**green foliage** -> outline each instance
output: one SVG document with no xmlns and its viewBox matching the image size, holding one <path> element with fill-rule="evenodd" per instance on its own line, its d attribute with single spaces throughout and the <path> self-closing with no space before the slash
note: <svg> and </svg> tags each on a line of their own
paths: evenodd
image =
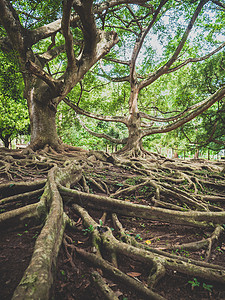
<svg viewBox="0 0 225 300">
<path fill-rule="evenodd" d="M 210 292 L 212 292 L 212 289 L 213 285 L 208 285 L 205 283 L 203 283 L 203 288 Z"/>
<path fill-rule="evenodd" d="M 27 107 L 26 102 L 22 95 L 23 88 L 23 84 L 21 75 L 18 71 L 18 67 L 11 58 L 13 54 L 7 55 L 1 53 L 0 68 L 0 138 L 4 143 L 7 148 L 9 140 L 18 136 L 22 134 L 28 134 L 29 128 L 29 122 L 28 111 Z"/>
<path fill-rule="evenodd" d="M 160 2 L 158 0 L 143 6 L 135 4 L 121 5 L 120 9 L 107 10 L 105 18 L 96 17 L 97 27 L 108 31 L 115 30 L 119 37 L 119 43 L 111 49 L 110 53 L 90 70 L 76 87 L 69 93 L 69 98 L 85 110 L 101 115 L 128 115 L 130 90 L 129 82 L 114 82 L 119 78 L 129 77 L 129 64 L 119 64 L 110 59 L 130 61 L 133 47 L 140 37 L 140 29 L 145 28 L 151 23 L 153 14 Z M 221 51 L 206 61 L 186 66 L 178 71 L 161 77 L 147 88 L 143 89 L 139 95 L 139 109 L 144 112 L 157 117 L 171 117 L 206 98 L 224 84 L 225 54 Z M 199 2 L 190 0 L 180 1 L 168 0 L 164 6 L 147 36 L 137 59 L 137 74 L 143 79 L 163 65 L 170 59 L 178 46 L 186 29 L 188 23 Z M 158 151 L 161 146 L 171 147 L 177 151 L 187 149 L 194 152 L 196 148 L 195 143 L 200 143 L 199 148 L 207 146 L 211 149 L 218 151 L 224 147 L 225 143 L 224 121 L 225 117 L 225 105 L 223 99 L 217 104 L 212 106 L 209 110 L 193 121 L 172 132 L 145 137 L 143 144 L 146 149 Z M 23 133 L 27 134 L 29 130 L 27 107 L 22 95 L 23 85 L 21 75 L 18 71 L 18 67 L 13 59 L 15 54 L 11 53 L 7 57 L 1 54 L 0 65 L 0 137 L 6 143 L 8 139 Z M 219 45 L 223 39 L 225 28 L 225 11 L 216 9 L 215 3 L 208 2 L 200 14 L 188 39 L 177 61 L 171 67 L 175 67 L 188 58 L 199 57 L 207 53 Z M 92 136 L 84 130 L 77 120 L 75 112 L 70 109 L 62 102 L 58 108 L 57 120 L 58 132 L 63 142 L 88 149 L 105 150 L 106 146 L 115 146 L 111 143 Z M 58 0 L 40 1 L 17 1 L 11 1 L 25 29 L 35 29 L 62 17 L 62 2 Z M 127 130 L 125 125 L 117 123 L 109 123 L 97 120 L 90 120 L 84 117 L 82 119 L 88 128 L 99 133 L 103 132 L 115 138 L 121 139 L 127 136 Z M 62 53 L 46 65 L 45 71 L 51 70 L 52 74 L 57 77 L 66 69 L 67 65 L 66 53 Z M 38 53 L 45 53 L 52 41 L 50 37 L 39 42 L 32 47 Z M 83 35 L 79 25 L 70 29 L 78 41 L 82 41 Z M 54 38 L 56 46 L 63 44 L 65 40 L 59 31 Z M 214 135 L 219 144 L 211 140 L 207 142 L 213 130 L 215 124 L 218 124 Z M 79 46 L 74 46 L 75 56 L 81 50 Z M 0 36 L 6 36 L 5 31 L 0 27 Z M 95 6 L 103 1 L 94 1 Z"/>
<path fill-rule="evenodd" d="M 200 286 L 200 282 L 195 278 L 194 277 L 193 281 L 188 281 L 188 283 L 190 283 L 193 288 L 195 287 L 199 287 Z"/>
<path fill-rule="evenodd" d="M 85 235 L 92 233 L 94 230 L 94 229 L 93 225 L 91 225 L 87 228 L 82 230 L 84 232 L 84 236 Z"/>
<path fill-rule="evenodd" d="M 189 284 L 191 284 L 192 288 L 196 287 L 200 287 L 200 282 L 195 278 L 194 277 L 193 281 L 188 281 Z M 206 290 L 210 292 L 212 292 L 213 285 L 207 284 L 203 282 L 202 287 Z"/>
</svg>

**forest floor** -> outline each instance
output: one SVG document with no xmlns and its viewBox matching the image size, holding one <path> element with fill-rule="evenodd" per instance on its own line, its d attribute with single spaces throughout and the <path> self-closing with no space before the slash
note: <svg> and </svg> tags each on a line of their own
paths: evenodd
<svg viewBox="0 0 225 300">
<path fill-rule="evenodd" d="M 123 210 L 107 210 L 107 203 L 101 210 L 97 204 L 88 208 L 89 220 L 76 208 L 68 195 L 63 196 L 63 209 L 66 214 L 73 222 L 73 226 L 66 226 L 62 239 L 56 266 L 54 283 L 51 293 L 56 300 L 127 299 L 151 299 L 151 297 L 140 294 L 138 289 L 118 278 L 108 271 L 85 258 L 78 249 L 97 256 L 98 250 L 93 242 L 96 227 L 98 233 L 102 234 L 110 228 L 113 235 L 122 244 L 134 245 L 159 256 L 163 253 L 169 254 L 162 273 L 158 272 L 159 278 L 155 279 L 151 264 L 138 256 L 127 254 L 126 250 L 116 251 L 116 260 L 109 248 L 104 247 L 104 236 L 101 242 L 101 257 L 134 281 L 147 287 L 152 278 L 154 282 L 152 289 L 155 293 L 152 298 L 180 300 L 195 299 L 225 299 L 225 286 L 224 279 L 218 280 L 206 274 L 202 271 L 183 270 L 176 266 L 170 266 L 169 258 L 173 263 L 176 258 L 188 263 L 192 261 L 199 262 L 200 267 L 211 268 L 214 264 L 224 275 L 225 265 L 225 236 L 224 231 L 225 221 L 211 221 L 212 226 L 206 226 L 200 222 L 196 225 L 166 217 L 145 218 L 137 211 L 136 215 L 124 215 Z M 58 160 L 58 166 L 62 167 L 67 162 L 76 161 L 82 166 L 82 176 L 71 189 L 80 193 L 78 204 L 82 207 L 87 207 L 82 197 L 84 193 L 98 197 L 111 197 L 127 203 L 156 208 L 161 208 L 163 213 L 165 209 L 180 212 L 204 211 L 223 212 L 225 208 L 225 194 L 224 169 L 225 163 L 196 160 L 189 161 L 171 160 L 165 158 L 153 159 L 126 159 L 121 162 L 101 152 L 89 153 L 76 151 L 76 153 L 67 157 L 41 153 L 34 158 L 17 152 L 6 152 L 2 150 L 0 154 L 1 161 L 0 170 L 0 213 L 4 214 L 38 202 L 42 196 L 48 172 Z M 7 300 L 12 298 L 13 294 L 30 262 L 36 242 L 44 226 L 44 221 L 40 222 L 35 218 L 20 218 L 20 223 L 13 217 L 1 225 L 0 240 L 0 300 Z M 36 183 L 33 188 L 25 187 L 25 183 Z M 196 207 L 190 200 L 194 199 L 199 201 Z M 100 275 L 100 284 L 96 284 L 96 277 Z M 26 195 L 20 199 L 17 195 Z M 204 198 L 207 208 L 203 203 Z M 94 222 L 99 225 L 95 227 Z"/>
</svg>

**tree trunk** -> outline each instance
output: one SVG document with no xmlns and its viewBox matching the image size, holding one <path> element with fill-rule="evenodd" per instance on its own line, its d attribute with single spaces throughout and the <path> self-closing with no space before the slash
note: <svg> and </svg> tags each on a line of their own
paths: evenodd
<svg viewBox="0 0 225 300">
<path fill-rule="evenodd" d="M 3 137 L 2 133 L 1 135 L 0 133 L 0 139 L 3 141 L 4 145 L 5 148 L 9 148 L 10 144 L 10 136 L 12 135 L 7 135 L 7 134 Z"/>
<path fill-rule="evenodd" d="M 207 152 L 208 156 L 208 160 L 210 160 L 210 150 L 208 148 L 208 154 Z"/>
<path fill-rule="evenodd" d="M 56 128 L 56 121 L 55 123 L 56 115 L 56 111 L 52 109 L 47 105 L 42 105 L 36 102 L 35 102 L 29 110 L 30 114 L 31 130 L 31 137 L 30 146 L 31 146 L 33 150 L 35 150 L 43 148 L 47 145 L 51 147 L 56 150 L 59 150 L 60 147 L 59 140 Z"/>
<path fill-rule="evenodd" d="M 173 158 L 178 158 L 178 153 L 175 151 L 174 150 Z"/>
<path fill-rule="evenodd" d="M 31 77 L 25 80 L 27 89 L 25 89 L 25 96 L 27 100 L 30 120 L 31 134 L 30 146 L 34 151 L 45 148 L 47 146 L 49 146 L 59 152 L 60 148 L 59 138 L 57 133 L 56 124 L 56 120 L 57 104 L 53 105 L 53 98 L 57 95 L 57 91 L 51 90 L 48 85 L 39 80 L 34 77 L 32 79 Z"/>
<path fill-rule="evenodd" d="M 141 120 L 138 109 L 137 103 L 139 90 L 138 90 L 135 85 L 131 90 L 131 92 L 129 102 L 129 109 L 128 126 L 127 124 L 129 134 L 128 137 L 126 145 L 121 149 L 118 153 L 130 152 L 132 156 L 139 157 L 142 153 L 142 137 L 141 132 L 142 134 L 141 127 Z"/>
<path fill-rule="evenodd" d="M 196 151 L 194 157 L 196 159 L 200 158 L 199 157 L 199 149 L 196 149 Z"/>
</svg>

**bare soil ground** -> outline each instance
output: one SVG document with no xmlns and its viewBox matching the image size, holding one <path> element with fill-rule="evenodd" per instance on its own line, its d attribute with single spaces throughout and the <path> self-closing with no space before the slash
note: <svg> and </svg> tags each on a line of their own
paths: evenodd
<svg viewBox="0 0 225 300">
<path fill-rule="evenodd" d="M 158 163 L 154 160 L 145 161 L 136 159 L 130 160 L 118 161 L 107 155 L 100 153 L 93 154 L 77 153 L 67 157 L 48 155 L 46 161 L 43 154 L 39 154 L 39 158 L 33 159 L 23 155 L 8 153 L 2 152 L 1 157 L 0 190 L 0 211 L 3 215 L 11 211 L 15 211 L 28 205 L 38 203 L 42 195 L 48 171 L 57 163 L 60 168 L 67 161 L 76 160 L 82 167 L 82 178 L 77 182 L 69 185 L 71 189 L 81 195 L 77 202 L 82 207 L 88 207 L 88 213 L 91 219 L 95 221 L 98 226 L 88 222 L 84 214 L 74 207 L 74 202 L 65 191 L 59 191 L 63 196 L 63 209 L 66 214 L 73 222 L 72 226 L 66 225 L 54 272 L 54 283 L 51 289 L 51 295 L 58 300 L 66 299 L 70 300 L 75 299 L 89 300 L 93 299 L 151 299 L 151 297 L 140 293 L 137 288 L 116 277 L 109 271 L 87 259 L 83 255 L 78 249 L 97 256 L 100 249 L 102 259 L 117 268 L 131 279 L 144 287 L 150 286 L 149 281 L 155 281 L 150 290 L 155 292 L 152 299 L 183 299 L 225 299 L 225 279 L 219 280 L 210 275 L 210 268 L 208 278 L 202 270 L 197 271 L 180 269 L 174 258 L 189 263 L 193 260 L 200 263 L 200 267 L 219 266 L 222 276 L 225 269 L 225 239 L 224 228 L 225 220 L 207 221 L 210 225 L 204 226 L 196 218 L 197 225 L 171 219 L 159 217 L 159 220 L 143 217 L 138 210 L 136 215 L 124 215 L 123 210 L 117 211 L 115 216 L 111 209 L 107 211 L 104 205 L 102 210 L 97 204 L 90 207 L 85 203 L 82 192 L 88 195 L 111 197 L 129 204 L 133 204 L 176 211 L 185 212 L 193 211 L 224 212 L 225 206 L 225 197 L 223 164 L 199 161 L 187 162 L 162 160 Z M 23 217 L 19 222 L 14 218 L 9 219 L 1 225 L 0 244 L 0 299 L 5 300 L 11 299 L 25 272 L 30 262 L 36 242 L 45 224 L 45 220 L 34 217 Z M 166 266 L 161 273 L 156 271 L 153 263 L 132 252 L 134 247 L 140 248 L 142 244 L 144 250 L 161 256 L 162 252 L 172 255 L 167 257 Z M 124 244 L 129 245 L 130 256 L 126 249 L 111 251 L 110 246 L 104 246 L 105 240 L 104 234 L 110 229 L 116 240 L 120 241 L 118 248 Z M 32 188 L 23 185 L 29 182 L 40 182 L 39 186 Z M 102 236 L 100 244 L 93 242 L 94 234 Z M 25 197 L 9 200 L 7 198 L 25 194 Z M 96 270 L 102 281 L 99 285 L 96 281 Z M 108 237 L 110 245 L 114 245 L 114 240 Z M 106 289 L 109 288 L 109 293 L 101 290 L 100 286 Z M 114 298 L 105 297 L 112 292 Z M 199 201 L 196 207 L 192 199 Z M 215 233 L 215 228 L 219 228 L 219 233 Z M 155 279 L 154 274 L 158 274 L 159 278 Z M 197 196 L 205 196 L 205 203 L 203 198 Z M 199 246 L 199 240 L 204 242 Z"/>
</svg>

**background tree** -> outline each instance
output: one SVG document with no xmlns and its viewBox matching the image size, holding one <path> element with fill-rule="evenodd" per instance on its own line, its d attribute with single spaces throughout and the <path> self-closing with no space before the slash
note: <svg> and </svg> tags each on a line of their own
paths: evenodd
<svg viewBox="0 0 225 300">
<path fill-rule="evenodd" d="M 189 64 L 204 61 L 223 49 L 225 43 L 222 42 L 223 29 L 224 9 L 216 9 L 223 5 L 217 1 L 216 5 L 213 1 L 185 2 L 162 1 L 140 7 L 128 5 L 115 12 L 108 24 L 106 18 L 104 27 L 117 28 L 119 34 L 123 36 L 119 45 L 119 49 L 112 50 L 103 63 L 99 64 L 99 75 L 110 79 L 114 74 L 113 81 L 129 83 L 129 110 L 127 116 L 105 117 L 88 112 L 66 100 L 65 101 L 78 113 L 100 120 L 124 123 L 128 130 L 128 138 L 122 141 L 126 145 L 120 152 L 129 152 L 135 156 L 142 153 L 142 139 L 146 136 L 158 133 L 165 133 L 176 129 L 188 122 L 203 112 L 215 103 L 223 98 L 225 91 L 224 86 L 216 89 L 213 94 L 203 91 L 201 96 L 194 97 L 193 90 L 190 95 L 180 101 L 173 96 L 173 86 L 168 83 L 175 71 L 189 74 L 190 70 Z M 159 80 L 164 89 L 155 94 L 155 85 Z M 213 25 L 211 19 L 218 21 L 217 25 Z M 172 100 L 175 109 L 171 109 Z M 161 103 L 163 103 L 163 110 L 160 109 Z M 165 75 L 169 76 L 166 83 Z M 177 106 L 182 102 L 181 107 Z"/>
</svg>

